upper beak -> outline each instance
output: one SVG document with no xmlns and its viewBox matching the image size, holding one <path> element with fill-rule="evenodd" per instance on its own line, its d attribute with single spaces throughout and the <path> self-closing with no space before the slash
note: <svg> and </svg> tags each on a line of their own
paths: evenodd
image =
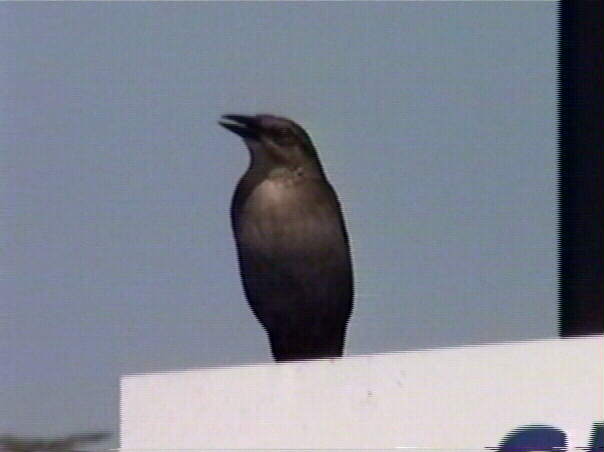
<svg viewBox="0 0 604 452">
<path fill-rule="evenodd" d="M 227 120 L 231 122 L 219 121 L 219 124 L 234 133 L 244 138 L 257 138 L 259 134 L 258 120 L 252 116 L 229 114 L 222 116 L 223 120 Z"/>
</svg>

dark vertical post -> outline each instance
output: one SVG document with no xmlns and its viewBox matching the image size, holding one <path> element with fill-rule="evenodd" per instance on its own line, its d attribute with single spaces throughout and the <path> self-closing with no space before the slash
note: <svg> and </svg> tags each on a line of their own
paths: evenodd
<svg viewBox="0 0 604 452">
<path fill-rule="evenodd" d="M 604 128 L 603 107 L 604 88 L 602 84 L 604 55 L 603 46 L 604 15 L 601 1 L 563 0 L 560 4 L 560 74 L 560 154 L 559 159 L 560 169 L 560 304 L 559 329 L 561 337 L 604 333 L 604 255 L 603 238 L 604 234 L 603 167 L 604 147 L 603 136 Z"/>
</svg>

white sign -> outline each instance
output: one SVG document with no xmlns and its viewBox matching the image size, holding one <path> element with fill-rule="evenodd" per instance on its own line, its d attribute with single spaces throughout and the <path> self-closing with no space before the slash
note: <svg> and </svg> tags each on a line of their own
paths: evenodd
<svg viewBox="0 0 604 452">
<path fill-rule="evenodd" d="M 453 449 L 552 450 L 552 446 L 587 447 L 595 424 L 604 420 L 604 337 L 599 336 L 575 339 L 547 340 L 363 356 L 333 360 L 206 369 L 124 377 L 121 383 L 121 449 L 204 449 L 208 448 L 301 449 L 390 449 L 399 447 Z"/>
</svg>

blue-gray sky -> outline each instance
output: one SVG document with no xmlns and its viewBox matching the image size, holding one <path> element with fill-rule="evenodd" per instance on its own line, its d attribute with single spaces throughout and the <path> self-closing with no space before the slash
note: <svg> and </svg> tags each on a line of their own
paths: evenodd
<svg viewBox="0 0 604 452">
<path fill-rule="evenodd" d="M 0 119 L 2 234 L 0 372 L 0 433 L 51 435 L 86 429 L 118 429 L 118 375 L 132 373 L 270 361 L 267 339 L 243 299 L 228 215 L 231 194 L 249 159 L 241 142 L 216 124 L 219 114 L 269 112 L 294 118 L 309 130 L 342 201 L 353 246 L 357 294 L 347 345 L 348 355 L 548 337 L 556 335 L 556 234 L 555 179 L 556 59 L 554 2 L 294 3 L 51 3 L 0 3 Z"/>
</svg>

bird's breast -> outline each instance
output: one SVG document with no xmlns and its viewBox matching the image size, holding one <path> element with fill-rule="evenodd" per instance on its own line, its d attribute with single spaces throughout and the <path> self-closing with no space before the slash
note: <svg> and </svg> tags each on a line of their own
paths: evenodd
<svg viewBox="0 0 604 452">
<path fill-rule="evenodd" d="M 292 208 L 296 203 L 301 201 L 300 197 L 303 195 L 302 191 L 290 182 L 273 181 L 268 179 L 258 185 L 254 190 L 249 198 L 247 208 L 258 209 L 264 212 L 280 211 L 286 208 Z"/>
<path fill-rule="evenodd" d="M 252 192 L 244 204 L 239 221 L 239 240 L 249 249 L 253 249 L 273 255 L 277 253 L 302 253 L 319 248 L 327 250 L 334 245 L 338 246 L 343 239 L 343 233 L 336 204 L 332 200 L 332 192 L 326 187 L 322 187 L 319 182 L 292 183 L 291 181 L 275 181 L 268 179 L 258 185 Z"/>
</svg>

